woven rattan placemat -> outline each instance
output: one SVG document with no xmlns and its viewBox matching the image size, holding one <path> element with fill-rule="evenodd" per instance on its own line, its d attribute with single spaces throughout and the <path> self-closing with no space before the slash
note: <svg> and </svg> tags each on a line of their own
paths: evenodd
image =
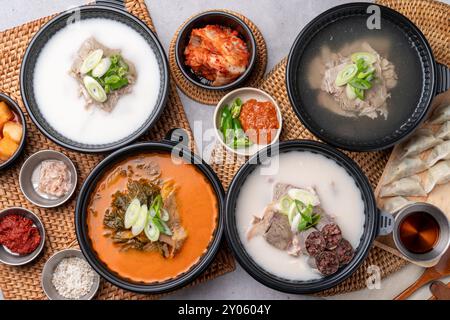
<svg viewBox="0 0 450 320">
<path fill-rule="evenodd" d="M 406 1 L 396 0 L 384 0 L 379 3 L 393 8 L 408 17 L 417 24 L 429 41 L 439 62 L 450 65 L 450 56 L 449 39 L 450 25 L 449 19 L 450 13 L 449 6 L 435 1 L 413 0 Z M 280 107 L 283 118 L 283 127 L 280 140 L 307 139 L 318 140 L 312 133 L 307 130 L 297 118 L 288 98 L 285 83 L 285 76 L 287 59 L 283 59 L 262 81 L 258 87 L 272 95 L 277 101 Z M 398 270 L 408 263 L 407 261 L 377 247 L 373 247 L 367 258 L 355 273 L 349 278 L 336 287 L 320 293 L 320 295 L 333 295 L 358 290 L 366 287 L 366 282 L 371 273 L 367 272 L 370 266 L 378 266 L 382 278 Z M 380 178 L 390 154 L 391 150 L 387 151 L 359 153 L 353 152 L 344 152 L 358 163 L 368 177 L 374 190 Z M 218 144 L 212 154 L 213 169 L 217 172 L 225 187 L 229 185 L 235 173 L 244 162 L 245 158 L 232 155 Z"/>
<path fill-rule="evenodd" d="M 27 157 L 38 150 L 49 149 L 61 151 L 73 160 L 78 170 L 78 193 L 82 183 L 93 168 L 104 158 L 100 155 L 82 154 L 63 149 L 46 138 L 40 133 L 26 113 L 28 134 L 26 147 L 22 155 L 11 168 L 0 172 L 0 210 L 6 208 L 14 206 L 24 206 L 39 215 L 45 226 L 47 234 L 44 252 L 35 262 L 21 267 L 13 267 L 0 264 L 0 287 L 6 299 L 41 299 L 45 298 L 40 282 L 41 272 L 45 261 L 55 252 L 68 247 L 77 246 L 74 223 L 75 195 L 66 205 L 53 209 L 45 209 L 34 206 L 25 199 L 20 190 L 18 179 L 20 166 Z M 2 32 L 0 34 L 0 91 L 9 95 L 20 104 L 22 111 L 26 111 L 20 96 L 19 83 L 19 70 L 22 57 L 31 38 L 50 17 L 46 17 Z M 176 91 L 175 86 L 171 84 L 168 102 L 160 120 L 141 140 L 160 140 L 169 129 L 176 127 L 183 127 L 188 131 L 192 142 L 193 137 L 182 105 Z M 210 266 L 193 284 L 203 282 L 234 270 L 235 264 L 231 254 L 227 248 L 223 246 Z M 122 290 L 102 280 L 97 299 L 155 299 L 159 295 L 140 295 Z M 153 25 L 144 0 L 125 0 L 127 10 L 142 20 L 154 31 Z"/>
<path fill-rule="evenodd" d="M 177 65 L 175 57 L 175 45 L 179 32 L 187 22 L 197 14 L 188 19 L 178 28 L 170 44 L 169 55 L 169 64 L 174 80 L 182 92 L 192 99 L 203 104 L 216 105 L 225 94 L 231 90 L 208 90 L 195 85 L 185 78 L 185 77 Z M 223 11 L 234 15 L 240 18 L 251 30 L 255 38 L 257 50 L 256 63 L 249 78 L 241 86 L 254 86 L 262 79 L 265 74 L 268 56 L 267 55 L 267 50 L 265 41 L 260 31 L 254 23 L 246 17 L 238 13 L 228 10 L 223 10 L 222 9 L 213 11 Z"/>
</svg>

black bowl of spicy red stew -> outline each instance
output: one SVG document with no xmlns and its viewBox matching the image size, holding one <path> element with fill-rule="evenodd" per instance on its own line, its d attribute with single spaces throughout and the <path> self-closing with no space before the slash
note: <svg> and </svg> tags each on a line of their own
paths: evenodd
<svg viewBox="0 0 450 320">
<path fill-rule="evenodd" d="M 205 89 L 216 90 L 227 90 L 235 88 L 244 82 L 250 75 L 256 62 L 256 43 L 254 35 L 248 26 L 238 17 L 232 13 L 220 11 L 206 11 L 195 16 L 185 23 L 178 34 L 175 45 L 175 57 L 178 67 L 186 79 L 195 85 Z M 245 46 L 246 56 L 245 71 L 236 76 L 231 76 L 229 80 L 215 82 L 214 78 L 217 79 L 216 74 L 211 74 L 212 69 L 205 66 L 199 66 L 196 68 L 188 64 L 185 53 L 187 48 L 190 44 L 193 30 L 198 30 L 204 28 L 212 28 L 213 30 L 207 32 L 231 33 L 238 37 L 233 40 L 239 42 L 239 46 Z"/>
<path fill-rule="evenodd" d="M 181 129 L 175 129 L 168 133 L 167 137 L 159 142 L 150 142 L 134 144 L 123 148 L 111 154 L 96 166 L 84 182 L 77 200 L 75 212 L 75 224 L 77 237 L 81 250 L 89 264 L 104 278 L 111 283 L 123 289 L 139 293 L 161 293 L 171 291 L 184 286 L 198 277 L 212 262 L 219 248 L 224 226 L 223 212 L 224 208 L 224 190 L 216 174 L 202 159 L 190 151 L 187 145 L 188 137 L 185 131 Z M 144 282 L 138 282 L 122 276 L 110 269 L 99 257 L 95 251 L 89 233 L 89 228 L 87 220 L 89 214 L 88 210 L 91 197 L 95 191 L 98 184 L 106 172 L 118 163 L 131 157 L 143 153 L 162 153 L 175 156 L 186 163 L 194 165 L 210 185 L 217 199 L 217 217 L 213 234 L 205 251 L 193 265 L 186 271 L 182 272 L 177 276 L 167 280 L 148 283 Z"/>
</svg>

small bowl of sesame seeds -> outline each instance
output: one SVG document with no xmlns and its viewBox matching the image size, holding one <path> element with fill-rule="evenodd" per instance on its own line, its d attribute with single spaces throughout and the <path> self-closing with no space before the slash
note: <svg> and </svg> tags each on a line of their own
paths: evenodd
<svg viewBox="0 0 450 320">
<path fill-rule="evenodd" d="M 98 290 L 100 282 L 100 276 L 93 270 L 85 259 L 80 250 L 74 249 L 66 249 L 56 253 L 48 259 L 44 266 L 41 280 L 43 289 L 45 293 L 50 300 L 90 300 L 94 297 Z"/>
</svg>

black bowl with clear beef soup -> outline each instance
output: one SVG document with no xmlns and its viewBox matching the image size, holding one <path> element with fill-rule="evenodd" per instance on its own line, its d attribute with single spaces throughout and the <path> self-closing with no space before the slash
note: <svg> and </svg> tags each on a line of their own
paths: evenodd
<svg viewBox="0 0 450 320">
<path fill-rule="evenodd" d="M 426 117 L 432 100 L 436 93 L 445 91 L 450 86 L 450 72 L 448 68 L 435 62 L 430 46 L 421 31 L 406 17 L 389 8 L 377 5 L 380 11 L 380 28 L 368 28 L 372 14 L 368 3 L 350 3 L 335 7 L 319 15 L 302 30 L 296 39 L 289 54 L 286 76 L 286 82 L 289 98 L 294 110 L 301 121 L 312 133 L 322 140 L 336 147 L 354 151 L 373 151 L 387 148 L 402 141 L 414 131 Z"/>
</svg>

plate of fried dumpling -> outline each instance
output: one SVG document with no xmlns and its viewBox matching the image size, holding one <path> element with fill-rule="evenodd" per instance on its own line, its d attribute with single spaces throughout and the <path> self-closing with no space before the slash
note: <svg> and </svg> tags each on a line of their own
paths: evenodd
<svg viewBox="0 0 450 320">
<path fill-rule="evenodd" d="M 443 101 L 441 104 L 435 107 L 428 120 L 406 141 L 395 148 L 387 165 L 379 186 L 377 194 L 380 198 L 413 197 L 426 197 L 438 186 L 446 184 L 450 182 L 450 101 Z M 392 203 L 393 199 L 384 199 L 383 203 L 386 202 L 388 208 L 393 209 Z"/>
</svg>

